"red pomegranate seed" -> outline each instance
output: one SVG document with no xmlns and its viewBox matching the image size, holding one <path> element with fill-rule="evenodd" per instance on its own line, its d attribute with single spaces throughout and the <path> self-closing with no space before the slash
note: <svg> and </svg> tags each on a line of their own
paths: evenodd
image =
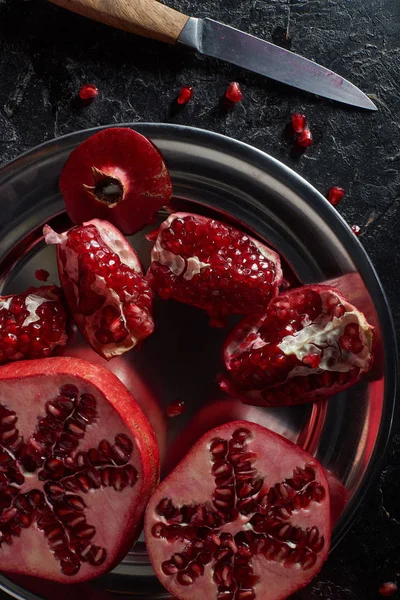
<svg viewBox="0 0 400 600">
<path fill-rule="evenodd" d="M 334 186 L 329 189 L 328 196 L 328 201 L 334 206 L 335 206 L 341 201 L 345 194 L 345 192 L 343 188 L 336 186 Z"/>
<path fill-rule="evenodd" d="M 313 143 L 313 139 L 312 134 L 309 128 L 305 128 L 300 134 L 297 139 L 297 144 L 301 147 L 306 148 L 312 145 Z"/>
<path fill-rule="evenodd" d="M 380 595 L 386 597 L 390 597 L 394 595 L 397 591 L 397 585 L 393 582 L 385 582 L 380 586 L 378 591 Z"/>
<path fill-rule="evenodd" d="M 186 403 L 183 401 L 177 401 L 172 403 L 171 403 L 168 407 L 166 412 L 168 417 L 173 417 L 180 416 L 184 411 L 186 407 Z"/>
<path fill-rule="evenodd" d="M 296 113 L 292 114 L 292 126 L 295 133 L 301 133 L 305 130 L 306 126 L 306 116 L 303 114 L 299 113 Z"/>
<path fill-rule="evenodd" d="M 351 228 L 351 229 L 356 236 L 359 237 L 361 233 L 361 229 L 360 226 L 356 225 L 352 225 Z"/>
<path fill-rule="evenodd" d="M 39 269 L 35 271 L 35 276 L 37 280 L 41 281 L 46 282 L 50 274 L 47 270 L 43 269 Z"/>
<path fill-rule="evenodd" d="M 193 89 L 192 87 L 182 86 L 180 90 L 179 95 L 177 101 L 178 104 L 183 105 L 189 102 L 189 101 L 193 96 Z"/>
<path fill-rule="evenodd" d="M 98 96 L 99 92 L 98 88 L 93 84 L 86 84 L 81 87 L 79 91 L 79 95 L 80 99 L 84 101 L 93 100 Z"/>
<path fill-rule="evenodd" d="M 225 94 L 227 99 L 234 103 L 237 103 L 241 101 L 243 97 L 242 91 L 240 86 L 238 82 L 231 82 Z"/>
</svg>

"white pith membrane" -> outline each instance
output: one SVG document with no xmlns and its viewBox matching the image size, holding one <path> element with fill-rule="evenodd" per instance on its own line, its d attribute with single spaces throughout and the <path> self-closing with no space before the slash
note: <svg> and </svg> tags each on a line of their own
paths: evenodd
<svg viewBox="0 0 400 600">
<path fill-rule="evenodd" d="M 91 286 L 92 290 L 106 299 L 102 307 L 90 315 L 75 313 L 74 318 L 78 326 L 84 330 L 87 341 L 96 349 L 101 348 L 101 354 L 109 359 L 125 352 L 135 347 L 142 337 L 136 337 L 128 326 L 124 313 L 121 309 L 121 301 L 117 293 L 110 287 L 102 276 L 96 274 L 96 279 Z M 72 284 L 77 307 L 79 303 L 79 254 L 66 244 L 68 237 L 68 232 L 57 234 L 49 226 L 44 226 L 44 232 L 46 244 L 56 244 L 59 252 L 65 259 L 65 267 L 59 260 L 59 270 L 61 267 L 64 273 L 59 275 Z M 136 254 L 126 241 L 122 237 L 119 231 L 108 223 L 106 229 L 99 218 L 83 224 L 83 226 L 90 225 L 96 227 L 99 235 L 107 247 L 118 256 L 121 262 L 138 273 L 142 273 L 141 266 Z M 96 337 L 96 333 L 100 328 L 103 313 L 105 306 L 112 306 L 117 310 L 124 324 L 127 334 L 123 341 L 117 343 L 101 344 Z M 135 304 L 137 311 L 136 315 L 138 319 L 149 320 L 148 312 L 136 305 L 135 298 L 125 290 L 124 295 L 125 302 L 131 302 Z"/>
<path fill-rule="evenodd" d="M 208 220 L 197 215 L 189 215 L 185 213 L 173 213 L 161 224 L 156 241 L 152 249 L 151 258 L 151 262 L 157 262 L 164 266 L 168 267 L 171 272 L 178 277 L 183 274 L 183 280 L 190 281 L 196 274 L 201 274 L 202 270 L 212 265 L 202 261 L 196 255 L 187 259 L 177 254 L 171 252 L 163 248 L 161 242 L 161 234 L 164 230 L 169 228 L 171 224 L 175 219 L 184 218 L 187 216 L 192 216 L 199 222 Z M 282 274 L 280 265 L 277 261 L 277 255 L 255 239 L 249 236 L 249 241 L 253 243 L 261 254 L 275 265 L 276 272 L 275 275 L 275 281 L 281 282 Z M 274 286 L 272 281 L 271 286 Z"/>
<path fill-rule="evenodd" d="M 320 314 L 315 321 L 304 320 L 304 328 L 283 338 L 278 347 L 286 356 L 295 355 L 299 361 L 311 354 L 317 354 L 320 358 L 320 364 L 318 368 L 300 365 L 293 368 L 288 375 L 286 381 L 294 377 L 316 375 L 325 371 L 338 372 L 348 372 L 356 367 L 360 369 L 360 374 L 369 370 L 372 356 L 373 333 L 371 327 L 361 312 L 331 290 L 320 292 L 323 307 L 327 307 L 327 301 L 330 296 L 335 295 L 347 311 L 339 318 L 326 314 Z M 247 337 L 251 334 L 257 334 L 256 339 L 239 343 L 232 342 L 229 348 L 230 355 L 234 354 L 239 350 L 248 352 L 261 349 L 269 344 L 259 333 L 265 319 L 255 317 L 243 331 L 243 337 Z M 362 352 L 356 354 L 345 350 L 340 346 L 339 339 L 344 333 L 345 327 L 350 324 L 355 324 L 359 326 L 359 333 L 363 346 Z M 279 382 L 280 385 L 285 382 Z"/>
<path fill-rule="evenodd" d="M 311 456 L 285 439 L 259 426 L 243 421 L 229 423 L 217 428 L 206 434 L 161 484 L 149 502 L 145 517 L 145 531 L 146 541 L 153 567 L 160 580 L 175 597 L 184 600 L 217 600 L 218 594 L 229 590 L 215 582 L 213 573 L 218 561 L 218 552 L 222 546 L 217 547 L 209 564 L 205 566 L 205 572 L 188 585 L 183 585 L 177 581 L 177 574 L 166 575 L 162 568 L 163 563 L 170 560 L 176 553 L 184 554 L 191 542 L 186 540 L 172 540 L 154 536 L 153 528 L 159 525 L 170 525 L 175 522 L 162 516 L 155 509 L 164 498 L 172 500 L 173 505 L 178 509 L 185 505 L 204 506 L 210 511 L 217 511 L 212 501 L 216 486 L 215 479 L 211 472 L 214 463 L 210 449 L 213 439 L 230 440 L 234 431 L 241 428 L 251 430 L 252 434 L 245 447 L 246 451 L 254 453 L 251 468 L 255 470 L 254 479 L 263 478 L 263 485 L 260 497 L 265 497 L 271 487 L 293 477 L 295 469 L 312 468 L 315 473 L 315 480 L 327 491 L 322 502 L 312 500 L 307 507 L 293 510 L 289 519 L 282 520 L 282 524 L 289 524 L 309 531 L 317 525 L 319 538 L 324 537 L 323 548 L 317 552 L 315 565 L 305 571 L 298 563 L 284 566 L 284 560 L 275 560 L 256 552 L 249 561 L 255 576 L 261 578 L 253 587 L 255 600 L 283 600 L 308 583 L 319 570 L 327 557 L 330 541 L 330 507 L 328 487 L 322 468 Z M 254 528 L 250 522 L 255 513 L 240 514 L 236 520 L 209 530 L 219 537 L 222 532 L 230 533 L 233 537 L 241 530 L 250 531 Z M 230 557 L 220 560 L 232 565 L 237 552 L 232 551 Z M 287 542 L 288 551 L 296 550 L 296 542 Z M 237 590 L 235 595 L 226 597 L 233 600 L 242 599 Z M 235 494 L 235 505 L 239 499 Z"/>
<path fill-rule="evenodd" d="M 12 505 L 4 510 L 0 507 L 0 570 L 47 578 L 65 583 L 70 583 L 93 577 L 109 568 L 117 558 L 127 533 L 132 529 L 132 516 L 141 500 L 139 496 L 142 486 L 142 461 L 137 440 L 117 412 L 94 385 L 78 376 L 54 375 L 37 375 L 0 381 L 0 456 L 9 455 L 12 459 L 17 454 L 10 445 L 10 431 L 17 429 L 25 444 L 31 440 L 33 446 L 38 445 L 32 436 L 37 432 L 38 419 L 50 414 L 45 405 L 59 397 L 61 387 L 66 384 L 76 385 L 79 392 L 76 406 L 80 405 L 82 394 L 91 394 L 95 399 L 96 418 L 89 419 L 81 437 L 73 451 L 63 455 L 62 461 L 74 461 L 78 454 L 94 448 L 98 450 L 100 442 L 107 440 L 115 452 L 119 449 L 115 437 L 120 434 L 128 437 L 134 448 L 117 464 L 110 461 L 90 466 L 100 474 L 106 468 L 118 478 L 127 466 L 132 465 L 136 472 L 136 481 L 118 492 L 112 485 L 98 485 L 96 489 L 81 488 L 76 491 L 66 491 L 58 502 L 65 503 L 70 496 L 79 496 L 86 504 L 84 511 L 75 513 L 79 518 L 83 513 L 87 524 L 96 527 L 95 535 L 88 540 L 91 544 L 107 551 L 106 559 L 96 567 L 82 561 L 76 576 L 63 575 L 59 562 L 50 548 L 49 537 L 38 525 L 41 516 L 54 506 L 47 495 L 45 508 L 36 513 L 31 524 L 21 530 L 19 536 L 12 535 L 10 546 L 5 541 L 5 530 L 18 519 L 21 509 L 15 517 L 13 508 L 21 494 L 27 494 L 33 490 L 43 491 L 43 486 L 50 481 L 64 483 L 78 470 L 76 466 L 61 479 L 45 476 L 44 481 L 37 479 L 40 471 L 44 472 L 43 464 L 34 472 L 28 472 L 17 459 L 13 465 L 25 478 L 21 486 L 13 483 L 6 466 L 1 461 L 0 472 L 11 480 L 7 484 L 19 493 L 12 501 Z M 61 528 L 69 541 L 74 538 L 73 529 L 57 518 L 57 527 Z M 11 425 L 4 420 L 5 409 L 15 412 L 17 419 Z M 75 421 L 76 411 L 64 421 L 64 432 Z M 5 486 L 3 481 L 0 490 L 0 501 L 4 500 Z M 81 477 L 85 477 L 88 467 L 83 466 L 79 469 Z M 32 413 L 38 418 L 32 419 Z M 29 406 L 29 411 L 23 408 Z"/>
</svg>

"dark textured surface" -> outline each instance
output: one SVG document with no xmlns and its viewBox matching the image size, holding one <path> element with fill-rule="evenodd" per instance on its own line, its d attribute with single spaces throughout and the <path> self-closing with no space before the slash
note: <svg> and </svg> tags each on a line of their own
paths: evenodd
<svg viewBox="0 0 400 600">
<path fill-rule="evenodd" d="M 370 113 L 354 110 L 298 92 L 225 64 L 111 30 L 61 10 L 42 0 L 0 0 L 0 163 L 14 158 L 21 152 L 46 140 L 82 128 L 111 123 L 133 121 L 174 122 L 210 129 L 249 143 L 271 154 L 303 175 L 324 194 L 331 185 L 341 185 L 348 193 L 338 209 L 346 219 L 363 227 L 362 242 L 372 258 L 387 292 L 397 327 L 400 323 L 400 311 L 398 301 L 400 262 L 397 238 L 400 225 L 400 86 L 400 0 L 203 0 L 171 0 L 169 4 L 192 15 L 213 17 L 270 40 L 280 41 L 289 21 L 292 49 L 335 70 L 372 95 L 380 112 Z M 394 580 L 400 571 L 400 424 L 397 416 L 386 468 L 364 506 L 359 519 L 345 539 L 333 553 L 318 579 L 297 597 L 304 599 L 342 600 L 378 598 L 377 589 L 381 581 Z M 301 159 L 293 157 L 283 133 L 291 113 L 296 110 L 305 111 L 314 134 L 315 144 Z M 230 80 L 237 80 L 243 85 L 244 101 L 228 114 L 220 110 L 220 100 Z M 73 99 L 81 83 L 96 82 L 101 93 L 95 103 L 85 108 L 79 107 Z M 196 98 L 179 113 L 172 108 L 180 84 L 194 85 Z"/>
</svg>

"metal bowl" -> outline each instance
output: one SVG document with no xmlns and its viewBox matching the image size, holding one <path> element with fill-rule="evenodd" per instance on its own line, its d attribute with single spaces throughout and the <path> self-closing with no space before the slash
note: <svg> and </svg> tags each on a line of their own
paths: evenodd
<svg viewBox="0 0 400 600">
<path fill-rule="evenodd" d="M 390 312 L 378 278 L 362 246 L 336 211 L 311 185 L 277 160 L 247 145 L 214 133 L 178 125 L 132 124 L 135 129 L 152 139 L 164 155 L 172 176 L 176 206 L 230 220 L 265 240 L 279 251 L 298 279 L 304 283 L 333 281 L 364 312 L 376 328 L 378 339 L 374 372 L 370 377 L 344 393 L 319 404 L 274 409 L 248 408 L 223 396 L 215 383 L 215 377 L 221 367 L 220 350 L 226 331 L 208 329 L 206 316 L 196 309 L 172 301 L 156 303 L 157 330 L 139 353 L 131 353 L 123 360 L 133 368 L 158 399 L 163 409 L 178 398 L 187 400 L 188 409 L 181 417 L 169 420 L 167 459 L 164 465 L 165 473 L 184 450 L 186 444 L 208 428 L 230 418 L 244 418 L 260 422 L 303 446 L 320 460 L 347 489 L 348 501 L 334 529 L 333 545 L 337 544 L 353 521 L 369 485 L 379 469 L 389 436 L 395 399 L 396 367 L 396 344 Z M 2 208 L 0 227 L 0 278 L 2 294 L 21 291 L 36 283 L 34 273 L 39 266 L 51 272 L 50 282 L 58 282 L 54 250 L 44 246 L 41 229 L 45 222 L 68 226 L 57 184 L 60 171 L 71 150 L 98 129 L 92 129 L 69 135 L 41 145 L 0 169 L 0 200 Z M 155 600 L 169 597 L 154 577 L 143 542 L 139 542 L 114 571 L 87 585 L 59 586 L 27 578 L 0 578 L 0 588 L 19 599 L 57 598 L 96 599 L 138 598 Z M 130 238 L 147 266 L 150 246 L 142 232 Z"/>
</svg>

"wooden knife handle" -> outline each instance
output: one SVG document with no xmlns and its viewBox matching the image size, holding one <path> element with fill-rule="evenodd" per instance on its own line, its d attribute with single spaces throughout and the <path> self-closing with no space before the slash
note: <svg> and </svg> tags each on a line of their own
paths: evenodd
<svg viewBox="0 0 400 600">
<path fill-rule="evenodd" d="M 176 42 L 189 17 L 166 6 L 155 0 L 49 0 L 57 5 L 92 19 L 114 27 L 146 37 L 172 44 Z"/>
</svg>

